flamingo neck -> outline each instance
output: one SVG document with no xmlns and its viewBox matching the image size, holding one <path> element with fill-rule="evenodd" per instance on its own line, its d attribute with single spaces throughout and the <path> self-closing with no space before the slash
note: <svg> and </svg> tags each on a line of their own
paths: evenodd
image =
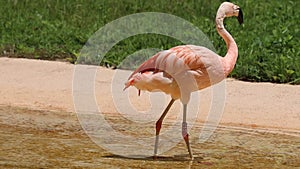
<svg viewBox="0 0 300 169">
<path fill-rule="evenodd" d="M 225 13 L 222 12 L 222 10 L 219 10 L 217 14 L 216 21 L 216 27 L 219 34 L 224 40 L 226 44 L 227 48 L 227 52 L 225 56 L 225 57 L 222 58 L 222 62 L 225 76 L 227 76 L 230 74 L 234 67 L 238 56 L 238 48 L 236 43 L 233 38 L 230 34 L 225 28 L 223 22 L 224 18 L 226 17 Z"/>
</svg>

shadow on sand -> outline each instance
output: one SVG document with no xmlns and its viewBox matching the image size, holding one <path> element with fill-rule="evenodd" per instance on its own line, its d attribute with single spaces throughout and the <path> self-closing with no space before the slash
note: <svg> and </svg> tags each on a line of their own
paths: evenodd
<svg viewBox="0 0 300 169">
<path fill-rule="evenodd" d="M 192 161 L 196 162 L 195 161 L 199 162 L 203 161 L 203 157 L 199 156 L 194 157 L 194 158 L 195 159 L 191 160 L 188 155 L 184 155 L 168 156 L 158 156 L 154 157 L 154 156 L 147 157 L 139 155 L 126 156 L 116 155 L 108 155 L 106 156 L 102 156 L 105 158 L 122 159 L 138 160 L 155 161 Z"/>
</svg>

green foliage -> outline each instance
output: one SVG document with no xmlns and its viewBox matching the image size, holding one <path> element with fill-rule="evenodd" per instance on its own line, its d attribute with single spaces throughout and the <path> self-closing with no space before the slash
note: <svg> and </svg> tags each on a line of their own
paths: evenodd
<svg viewBox="0 0 300 169">
<path fill-rule="evenodd" d="M 22 57 L 55 60 L 60 59 L 75 62 L 84 44 L 99 28 L 110 22 L 123 16 L 140 12 L 161 12 L 176 15 L 192 23 L 204 32 L 211 40 L 220 55 L 226 55 L 226 45 L 215 29 L 214 20 L 217 9 L 222 1 L 218 0 L 209 1 L 181 0 L 174 1 L 168 0 L 163 1 L 159 0 L 125 0 L 121 1 L 103 0 L 94 1 L 90 0 L 2 0 L 0 4 L 0 21 L 2 25 L 0 29 L 0 49 L 3 56 Z M 235 68 L 231 75 L 234 78 L 251 81 L 267 81 L 271 82 L 300 84 L 300 35 L 299 31 L 300 19 L 299 0 L 289 0 L 285 1 L 277 0 L 256 1 L 250 0 L 238 0 L 234 1 L 243 9 L 245 24 L 239 27 L 237 20 L 230 18 L 225 21 L 226 28 L 234 37 L 239 47 L 239 57 Z M 150 34 L 130 37 L 120 42 L 111 49 L 104 58 L 101 64 L 117 66 L 121 63 L 123 59 L 139 50 L 149 48 L 166 49 L 182 43 L 174 39 L 160 35 Z M 91 59 L 85 63 L 94 63 Z"/>
<path fill-rule="evenodd" d="M 239 30 L 230 29 L 236 38 L 235 38 L 239 46 L 239 56 L 236 68 L 232 74 L 233 77 L 245 80 L 258 81 L 267 81 L 281 83 L 287 83 L 300 84 L 300 34 L 299 30 L 300 18 L 299 5 L 299 1 L 259 1 L 252 3 L 249 1 L 243 1 L 240 6 L 244 7 L 246 23 L 242 30 L 238 31 Z"/>
</svg>

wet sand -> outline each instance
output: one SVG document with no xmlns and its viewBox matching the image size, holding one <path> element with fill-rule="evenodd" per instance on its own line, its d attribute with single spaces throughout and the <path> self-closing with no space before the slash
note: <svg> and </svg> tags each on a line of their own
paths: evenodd
<svg viewBox="0 0 300 169">
<path fill-rule="evenodd" d="M 191 133 L 192 146 L 195 156 L 194 162 L 189 160 L 184 142 L 182 141 L 170 150 L 159 156 L 157 160 L 153 160 L 151 157 L 139 159 L 124 157 L 112 154 L 102 148 L 93 142 L 85 133 L 79 124 L 76 114 L 68 112 L 33 110 L 22 108 L 0 106 L 0 124 L 1 128 L 0 135 L 0 164 L 1 168 L 162 168 L 258 168 L 295 168 L 300 167 L 300 138 L 293 135 L 298 133 L 276 134 L 267 131 L 247 130 L 223 126 L 219 126 L 210 139 L 204 143 L 198 143 L 197 140 L 195 130 L 199 130 L 201 126 L 194 126 Z M 117 125 L 130 127 L 139 134 L 143 135 L 143 129 L 134 127 L 131 123 L 126 122 L 115 116 L 110 117 L 112 122 L 117 121 Z M 154 134 L 154 126 L 149 125 L 145 127 L 152 129 Z"/>
</svg>

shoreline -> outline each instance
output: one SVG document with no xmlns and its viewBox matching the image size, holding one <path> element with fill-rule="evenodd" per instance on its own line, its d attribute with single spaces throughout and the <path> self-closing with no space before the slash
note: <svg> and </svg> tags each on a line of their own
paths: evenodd
<svg viewBox="0 0 300 169">
<path fill-rule="evenodd" d="M 35 110 L 42 109 L 50 111 L 55 110 L 69 112 L 75 112 L 74 108 L 72 90 L 72 81 L 75 65 L 63 62 L 47 61 L 25 59 L 3 58 L 0 58 L 0 91 L 0 105 L 5 106 L 22 107 Z M 262 128 L 278 130 L 300 130 L 300 85 L 262 83 L 244 82 L 229 78 L 226 81 L 226 92 L 225 109 L 220 124 L 232 126 L 244 126 L 250 128 Z M 122 86 L 122 79 L 113 79 L 121 76 L 126 79 L 130 71 L 117 70 L 113 70 L 101 67 L 97 67 L 97 71 L 95 85 L 97 104 L 107 105 L 101 110 L 105 113 L 119 114 L 114 105 L 115 103 L 111 95 L 111 84 L 114 80 Z M 149 109 L 149 93 L 143 92 L 139 98 L 136 94 L 136 89 L 133 88 L 128 91 L 132 104 L 136 105 L 138 110 Z M 207 113 L 211 107 L 210 99 L 201 99 L 200 108 L 200 115 L 197 120 L 202 122 L 206 120 Z M 200 92 L 201 98 L 210 97 L 211 93 L 210 89 L 206 89 Z M 173 110 L 175 117 L 178 113 L 175 108 L 180 109 L 178 103 Z M 157 112 L 158 117 L 161 112 Z M 174 115 L 170 115 L 172 120 Z M 144 99 L 146 101 L 139 102 Z"/>
</svg>

